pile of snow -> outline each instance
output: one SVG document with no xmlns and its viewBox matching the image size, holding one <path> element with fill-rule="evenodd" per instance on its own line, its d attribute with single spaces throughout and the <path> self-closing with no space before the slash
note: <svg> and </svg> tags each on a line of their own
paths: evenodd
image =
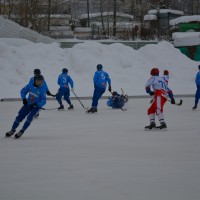
<svg viewBox="0 0 200 200">
<path fill-rule="evenodd" d="M 169 86 L 173 90 L 175 94 L 193 94 L 196 88 L 194 83 L 195 75 L 197 71 L 197 67 L 199 63 L 191 60 L 184 55 L 170 43 L 166 42 L 162 42 L 156 45 L 147 45 L 137 50 L 119 43 L 108 45 L 103 44 L 93 41 L 89 41 L 75 45 L 73 48 L 65 49 L 60 48 L 57 43 L 47 44 L 37 44 L 29 42 L 25 40 L 15 39 L 0 39 L 0 79 L 1 89 L 0 98 L 16 97 L 20 97 L 20 89 L 27 84 L 29 80 L 33 75 L 33 70 L 37 68 L 41 69 L 42 73 L 45 78 L 51 92 L 56 93 L 58 88 L 57 81 L 58 76 L 64 67 L 69 68 L 69 73 L 74 81 L 75 85 L 75 91 L 78 96 L 91 96 L 93 93 L 93 76 L 96 69 L 96 65 L 100 63 L 104 66 L 104 70 L 108 72 L 112 80 L 112 89 L 119 91 L 121 87 L 130 95 L 146 95 L 144 86 L 150 76 L 149 74 L 152 67 L 159 67 L 161 76 L 165 69 L 169 70 L 170 74 Z M 107 91 L 105 95 L 111 95 Z"/>
</svg>

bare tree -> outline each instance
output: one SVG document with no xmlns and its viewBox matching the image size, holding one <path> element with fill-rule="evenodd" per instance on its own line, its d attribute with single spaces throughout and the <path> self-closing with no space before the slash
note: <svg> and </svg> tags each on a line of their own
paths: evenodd
<svg viewBox="0 0 200 200">
<path fill-rule="evenodd" d="M 116 0 L 114 0 L 113 13 L 113 35 L 115 38 L 116 34 L 116 20 L 117 22 L 116 16 L 117 4 Z"/>
<path fill-rule="evenodd" d="M 100 0 L 100 7 L 101 19 L 102 29 L 102 33 L 105 34 L 105 30 L 104 21 L 103 11 L 104 3 L 103 4 L 104 0 Z"/>
</svg>

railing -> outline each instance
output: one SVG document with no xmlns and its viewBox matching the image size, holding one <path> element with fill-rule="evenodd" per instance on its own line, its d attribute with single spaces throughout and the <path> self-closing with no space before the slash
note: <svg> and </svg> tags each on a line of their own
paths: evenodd
<svg viewBox="0 0 200 200">
<path fill-rule="evenodd" d="M 121 42 L 115 41 L 117 42 L 113 41 L 115 42 L 103 42 L 97 41 L 103 44 L 107 44 L 107 45 L 115 43 L 121 43 L 127 46 L 132 47 L 132 48 L 137 50 L 138 49 L 148 44 L 156 44 L 159 42 L 153 42 L 155 41 L 151 42 L 153 41 L 149 42 L 145 41 L 144 43 L 143 41 L 137 42 L 123 42 L 119 41 Z M 83 43 L 83 41 L 79 41 L 81 42 L 60 42 L 61 44 L 61 48 L 72 48 L 74 45 L 79 43 Z"/>
</svg>

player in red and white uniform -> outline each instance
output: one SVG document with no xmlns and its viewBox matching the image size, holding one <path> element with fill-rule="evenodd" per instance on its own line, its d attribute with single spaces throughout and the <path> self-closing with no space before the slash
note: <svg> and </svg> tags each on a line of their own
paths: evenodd
<svg viewBox="0 0 200 200">
<path fill-rule="evenodd" d="M 169 78 L 169 71 L 168 70 L 164 70 L 162 78 L 164 79 L 167 84 L 168 84 Z"/>
<path fill-rule="evenodd" d="M 154 95 L 154 98 L 151 105 L 148 110 L 147 113 L 149 117 L 150 121 L 150 125 L 145 127 L 146 130 L 149 130 L 157 128 L 158 129 L 166 129 L 167 127 L 164 118 L 163 109 L 164 105 L 167 100 L 168 97 L 168 95 L 171 100 L 171 104 L 175 104 L 175 102 L 172 91 L 168 88 L 167 84 L 163 79 L 162 77 L 159 77 L 159 69 L 157 68 L 153 68 L 150 74 L 152 75 L 151 77 L 145 85 L 146 91 L 148 93 L 152 96 Z M 160 123 L 160 126 L 156 127 L 155 118 L 155 116 L 156 114 Z M 153 90 L 150 89 L 152 88 Z"/>
</svg>

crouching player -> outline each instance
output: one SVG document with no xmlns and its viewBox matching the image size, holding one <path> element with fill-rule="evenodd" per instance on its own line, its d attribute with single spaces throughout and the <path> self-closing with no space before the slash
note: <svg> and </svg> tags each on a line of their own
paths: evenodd
<svg viewBox="0 0 200 200">
<path fill-rule="evenodd" d="M 112 92 L 112 98 L 111 96 L 107 102 L 107 106 L 110 107 L 112 107 L 114 109 L 122 108 L 128 100 L 128 96 L 126 95 L 120 94 L 122 95 L 118 94 L 116 91 Z"/>
<path fill-rule="evenodd" d="M 17 128 L 19 125 L 25 118 L 27 116 L 26 120 L 22 128 L 19 132 L 14 135 L 16 139 L 17 138 L 20 138 L 28 127 L 29 127 L 31 123 L 35 116 L 38 112 L 46 103 L 46 90 L 43 86 L 42 88 L 43 81 L 44 79 L 42 75 L 36 75 L 34 78 L 34 82 L 32 83 L 27 84 L 21 91 L 21 97 L 23 101 L 23 105 L 21 109 L 19 110 L 18 115 L 15 120 L 10 131 L 5 134 L 6 137 L 10 137 L 11 136 L 15 133 Z M 27 93 L 28 95 L 28 100 L 26 97 Z"/>
<path fill-rule="evenodd" d="M 150 94 L 152 97 L 154 94 L 154 98 L 151 105 L 148 110 L 147 113 L 149 117 L 150 123 L 150 125 L 145 127 L 145 130 L 158 129 L 165 129 L 168 127 L 167 126 L 164 119 L 163 109 L 164 105 L 167 100 L 168 97 L 168 95 L 171 100 L 171 104 L 175 104 L 175 102 L 172 91 L 168 88 L 167 83 L 162 79 L 164 78 L 159 77 L 159 69 L 157 68 L 153 68 L 151 71 L 151 77 L 148 81 L 145 86 L 146 88 L 146 92 Z M 161 125 L 156 127 L 155 118 L 155 114 L 156 114 Z M 153 91 L 151 89 L 152 87 Z"/>
</svg>

